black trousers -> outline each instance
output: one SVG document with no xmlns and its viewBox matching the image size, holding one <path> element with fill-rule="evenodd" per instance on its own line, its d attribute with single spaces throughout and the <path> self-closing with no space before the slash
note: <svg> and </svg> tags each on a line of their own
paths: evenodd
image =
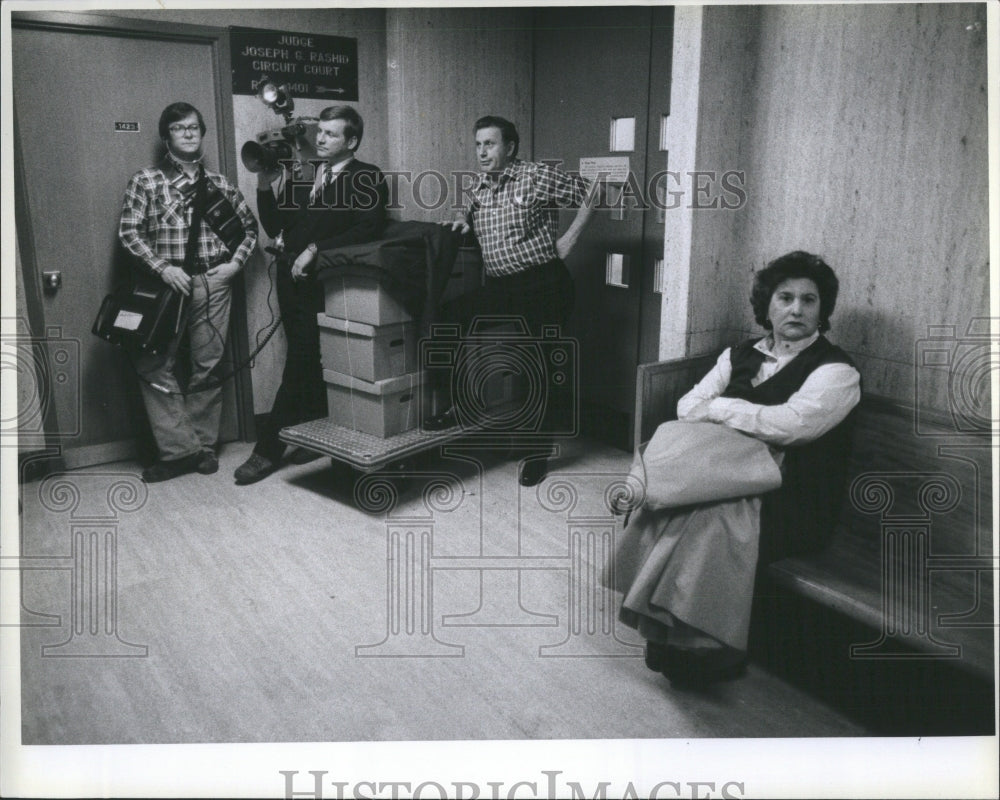
<svg viewBox="0 0 1000 800">
<path fill-rule="evenodd" d="M 457 324 L 464 338 L 476 333 L 477 321 L 487 316 L 520 317 L 524 322 L 530 336 L 515 335 L 502 340 L 513 356 L 511 364 L 528 359 L 532 368 L 525 370 L 527 379 L 533 383 L 528 392 L 528 403 L 539 404 L 537 415 L 528 407 L 526 417 L 512 421 L 509 432 L 515 436 L 520 433 L 529 434 L 532 441 L 544 443 L 551 440 L 553 434 L 568 434 L 574 431 L 575 421 L 573 414 L 579 370 L 575 361 L 578 350 L 566 337 L 565 328 L 573 308 L 575 293 L 573 278 L 562 260 L 556 259 L 513 275 L 486 279 L 483 287 L 444 304 L 438 322 Z M 477 389 L 441 370 L 432 370 L 435 386 L 457 407 L 470 401 L 467 393 Z"/>
<path fill-rule="evenodd" d="M 281 381 L 271 410 L 260 427 L 254 452 L 273 461 L 280 460 L 286 446 L 279 438 L 279 432 L 284 427 L 327 416 L 326 388 L 322 373 L 317 315 L 324 310 L 324 297 L 323 284 L 312 273 L 299 281 L 292 281 L 289 266 L 279 265 L 276 278 L 278 303 L 287 342 L 287 350 Z"/>
</svg>

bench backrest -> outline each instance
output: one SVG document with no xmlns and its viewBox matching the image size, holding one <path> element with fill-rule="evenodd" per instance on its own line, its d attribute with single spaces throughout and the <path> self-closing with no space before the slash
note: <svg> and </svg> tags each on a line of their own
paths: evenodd
<svg viewBox="0 0 1000 800">
<path fill-rule="evenodd" d="M 910 519 L 915 527 L 927 523 L 931 531 L 930 545 L 933 554 L 985 555 L 992 552 L 992 456 L 989 433 L 959 432 L 944 416 L 922 414 L 918 421 L 913 408 L 879 396 L 865 395 L 858 413 L 844 499 L 839 526 L 842 534 L 861 537 L 880 536 L 880 522 L 905 524 Z"/>
</svg>

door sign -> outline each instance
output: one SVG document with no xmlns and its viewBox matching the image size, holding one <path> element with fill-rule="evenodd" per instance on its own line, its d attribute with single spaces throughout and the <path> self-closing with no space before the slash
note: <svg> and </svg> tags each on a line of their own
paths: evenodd
<svg viewBox="0 0 1000 800">
<path fill-rule="evenodd" d="M 230 38 L 233 86 L 233 94 L 256 95 L 262 75 L 277 85 L 287 84 L 293 98 L 325 99 L 334 102 L 358 100 L 358 84 L 357 39 L 337 36 L 283 32 L 264 29 L 230 27 Z"/>
</svg>

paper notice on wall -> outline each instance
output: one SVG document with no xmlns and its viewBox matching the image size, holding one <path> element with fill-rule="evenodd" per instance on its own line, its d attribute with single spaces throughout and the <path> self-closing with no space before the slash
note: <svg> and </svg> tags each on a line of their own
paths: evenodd
<svg viewBox="0 0 1000 800">
<path fill-rule="evenodd" d="M 579 170 L 581 177 L 589 181 L 597 180 L 599 179 L 611 183 L 625 183 L 629 174 L 630 160 L 628 156 L 611 156 L 609 157 L 591 157 L 581 158 Z"/>
</svg>

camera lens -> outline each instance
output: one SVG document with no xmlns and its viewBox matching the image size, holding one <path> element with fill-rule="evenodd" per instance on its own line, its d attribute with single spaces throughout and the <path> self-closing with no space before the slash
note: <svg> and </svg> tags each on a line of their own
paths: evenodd
<svg viewBox="0 0 1000 800">
<path fill-rule="evenodd" d="M 292 159 L 293 151 L 291 145 L 283 141 L 272 142 L 262 145 L 255 141 L 247 141 L 241 149 L 241 159 L 245 167 L 253 173 L 278 168 L 280 159 Z"/>
<path fill-rule="evenodd" d="M 243 146 L 241 150 L 241 159 L 245 167 L 252 172 L 256 173 L 266 168 L 265 164 L 266 154 L 265 150 L 257 142 L 251 141 L 247 141 Z"/>
</svg>

